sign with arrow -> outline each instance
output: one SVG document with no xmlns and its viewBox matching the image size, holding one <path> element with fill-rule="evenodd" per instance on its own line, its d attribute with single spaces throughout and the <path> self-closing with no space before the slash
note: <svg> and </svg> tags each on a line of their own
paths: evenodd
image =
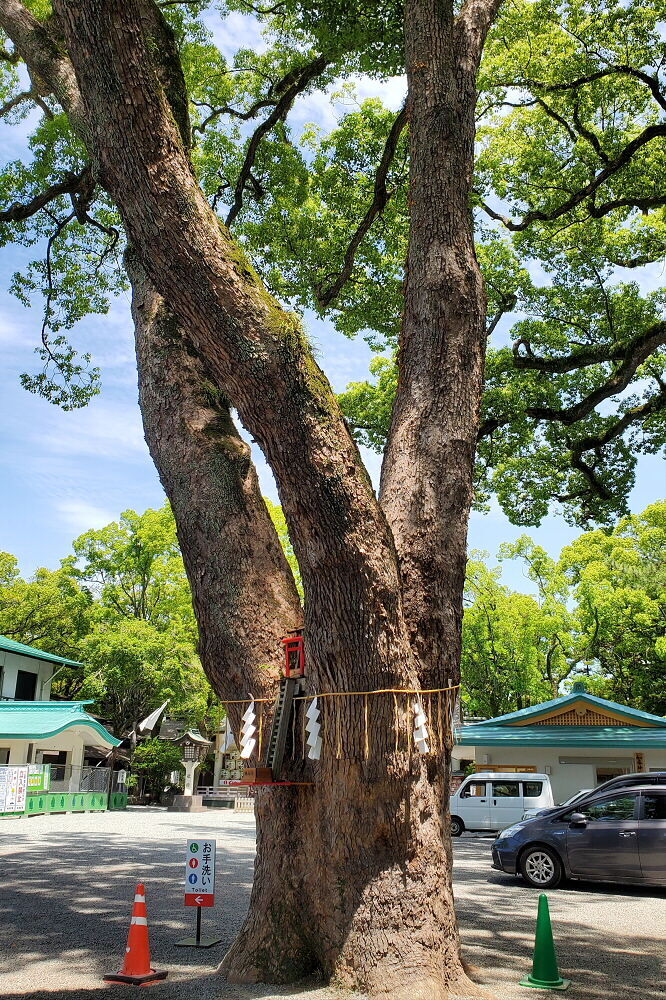
<svg viewBox="0 0 666 1000">
<path fill-rule="evenodd" d="M 174 943 L 180 946 L 202 947 L 207 948 L 220 942 L 221 938 L 201 937 L 201 911 L 203 907 L 213 907 L 215 900 L 215 867 L 216 841 L 204 838 L 188 840 L 186 848 L 184 906 L 196 907 L 196 936 L 182 939 Z"/>
<path fill-rule="evenodd" d="M 214 905 L 215 897 L 215 858 L 216 844 L 215 840 L 206 839 L 188 840 L 186 853 L 185 888 L 184 906 L 209 907 Z"/>
</svg>

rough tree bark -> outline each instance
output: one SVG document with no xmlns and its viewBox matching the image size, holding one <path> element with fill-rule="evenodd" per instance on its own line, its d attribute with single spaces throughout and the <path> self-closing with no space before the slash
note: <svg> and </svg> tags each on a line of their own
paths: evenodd
<svg viewBox="0 0 666 1000">
<path fill-rule="evenodd" d="M 282 658 L 281 636 L 302 623 L 302 611 L 295 583 L 260 491 L 248 444 L 242 440 L 233 422 L 227 402 L 211 380 L 170 311 L 130 252 L 125 259 L 131 283 L 141 410 L 147 442 L 173 510 L 200 631 L 200 653 L 207 675 L 222 698 L 232 700 L 252 694 L 258 698 L 273 696 Z"/>
<path fill-rule="evenodd" d="M 28 62 L 32 61 L 77 122 L 99 180 L 117 204 L 137 263 L 133 276 L 142 403 L 148 440 L 174 510 L 196 606 L 206 667 L 223 697 L 246 697 L 262 658 L 298 604 L 256 487 L 256 479 L 228 414 L 231 404 L 261 447 L 275 474 L 304 583 L 308 675 L 312 692 L 441 687 L 457 676 L 462 576 L 483 349 L 483 293 L 473 252 L 467 198 L 472 166 L 474 77 L 484 35 L 499 2 L 468 0 L 458 18 L 441 0 L 407 0 L 406 13 L 412 148 L 412 225 L 398 401 L 378 503 L 330 388 L 296 319 L 275 303 L 205 201 L 190 166 L 178 56 L 157 7 L 149 0 L 53 0 L 68 57 L 17 0 L 0 0 L 0 22 Z M 323 756 L 317 767 L 292 766 L 314 784 L 264 793 L 259 799 L 257 861 L 249 916 L 223 967 L 233 980 L 289 981 L 317 968 L 342 984 L 383 997 L 437 1000 L 463 981 L 451 891 L 450 844 L 445 824 L 447 785 L 444 747 L 422 758 L 410 750 L 412 718 L 403 699 L 332 698 L 325 714 Z M 257 636 L 246 625 L 255 594 L 259 616 Z"/>
</svg>

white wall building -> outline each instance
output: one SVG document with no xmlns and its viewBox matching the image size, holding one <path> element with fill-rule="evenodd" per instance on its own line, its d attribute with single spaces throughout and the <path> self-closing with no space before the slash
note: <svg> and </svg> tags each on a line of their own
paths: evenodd
<svg viewBox="0 0 666 1000">
<path fill-rule="evenodd" d="M 460 761 L 473 760 L 475 769 L 485 771 L 531 771 L 550 774 L 555 801 L 562 802 L 579 790 L 592 788 L 618 774 L 666 769 L 666 719 L 588 694 L 583 683 L 576 683 L 571 693 L 560 698 L 496 718 L 460 727 L 456 731 L 456 743 L 453 753 L 455 770 Z"/>
</svg>

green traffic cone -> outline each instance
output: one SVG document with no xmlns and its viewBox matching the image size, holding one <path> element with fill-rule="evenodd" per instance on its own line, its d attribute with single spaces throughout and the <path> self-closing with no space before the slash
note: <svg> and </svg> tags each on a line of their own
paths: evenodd
<svg viewBox="0 0 666 1000">
<path fill-rule="evenodd" d="M 563 979 L 559 973 L 551 925 L 547 896 L 540 893 L 539 900 L 532 972 L 524 979 L 520 981 L 520 985 L 528 987 L 555 990 L 566 990 L 570 984 L 570 980 Z"/>
</svg>

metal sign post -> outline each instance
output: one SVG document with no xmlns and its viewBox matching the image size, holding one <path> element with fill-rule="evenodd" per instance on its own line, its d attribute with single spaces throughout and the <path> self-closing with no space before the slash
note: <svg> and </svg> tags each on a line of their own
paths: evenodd
<svg viewBox="0 0 666 1000">
<path fill-rule="evenodd" d="M 182 939 L 176 942 L 177 946 L 209 947 L 220 942 L 221 938 L 206 938 L 201 936 L 201 908 L 215 905 L 215 863 L 216 841 L 202 838 L 187 842 L 186 855 L 184 906 L 195 906 L 197 911 L 196 926 L 196 936 Z"/>
</svg>

